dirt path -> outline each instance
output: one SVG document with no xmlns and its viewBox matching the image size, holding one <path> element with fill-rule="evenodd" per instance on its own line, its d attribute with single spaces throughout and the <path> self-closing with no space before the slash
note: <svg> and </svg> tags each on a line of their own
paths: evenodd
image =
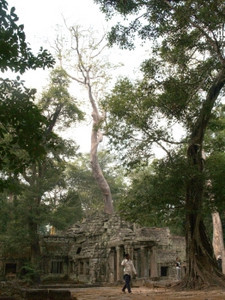
<svg viewBox="0 0 225 300">
<path fill-rule="evenodd" d="M 114 300 L 158 300 L 225 300 L 225 290 L 200 291 L 188 291 L 176 292 L 170 289 L 158 288 L 160 289 L 151 289 L 143 287 L 137 288 L 132 288 L 132 294 L 127 294 L 129 293 L 124 294 L 119 287 L 102 287 L 98 288 L 83 288 L 71 289 L 72 294 L 79 300 L 107 300 L 105 299 Z"/>
</svg>

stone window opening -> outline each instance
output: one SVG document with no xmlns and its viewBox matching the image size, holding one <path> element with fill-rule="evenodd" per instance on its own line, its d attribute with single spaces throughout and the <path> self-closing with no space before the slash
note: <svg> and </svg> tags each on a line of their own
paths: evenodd
<svg viewBox="0 0 225 300">
<path fill-rule="evenodd" d="M 51 264 L 51 273 L 59 274 L 63 273 L 63 262 L 61 261 L 52 261 Z"/>
<path fill-rule="evenodd" d="M 168 276 L 168 266 L 161 266 L 161 277 L 165 277 Z"/>
<path fill-rule="evenodd" d="M 17 264 L 15 263 L 6 263 L 5 266 L 5 275 L 10 274 L 16 274 L 17 266 Z"/>
<path fill-rule="evenodd" d="M 80 254 L 82 249 L 83 248 L 79 247 L 78 248 L 76 252 L 76 254 Z"/>
</svg>

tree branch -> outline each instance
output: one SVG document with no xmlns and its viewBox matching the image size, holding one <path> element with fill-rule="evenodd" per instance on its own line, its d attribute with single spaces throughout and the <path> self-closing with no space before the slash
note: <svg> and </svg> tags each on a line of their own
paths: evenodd
<svg viewBox="0 0 225 300">
<path fill-rule="evenodd" d="M 197 121 L 191 137 L 192 143 L 197 144 L 201 144 L 204 137 L 204 134 L 209 120 L 211 115 L 211 112 L 219 94 L 222 88 L 224 87 L 225 83 L 225 68 L 223 68 L 217 75 L 207 94 L 206 99 L 203 104 L 199 117 Z"/>
</svg>

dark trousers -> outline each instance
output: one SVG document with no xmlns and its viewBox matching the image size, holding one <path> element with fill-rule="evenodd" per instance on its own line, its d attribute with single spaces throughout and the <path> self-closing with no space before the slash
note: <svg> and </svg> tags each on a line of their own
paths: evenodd
<svg viewBox="0 0 225 300">
<path fill-rule="evenodd" d="M 127 289 L 130 294 L 131 290 L 130 286 L 131 276 L 127 274 L 125 274 L 123 278 L 124 278 L 125 282 L 125 284 L 122 290 L 125 291 L 126 287 Z"/>
</svg>

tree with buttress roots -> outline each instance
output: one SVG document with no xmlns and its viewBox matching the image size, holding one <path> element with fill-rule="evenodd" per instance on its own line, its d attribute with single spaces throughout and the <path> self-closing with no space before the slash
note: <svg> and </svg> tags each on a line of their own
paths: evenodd
<svg viewBox="0 0 225 300">
<path fill-rule="evenodd" d="M 109 114 L 107 126 L 109 135 L 113 143 L 123 150 L 125 161 L 129 163 L 151 157 L 151 147 L 155 145 L 162 147 L 172 161 L 173 154 L 181 144 L 186 147 L 186 177 L 185 181 L 186 189 L 184 205 L 186 214 L 186 237 L 187 267 L 186 274 L 180 285 L 185 288 L 197 288 L 207 285 L 225 286 L 224 276 L 218 270 L 212 247 L 204 225 L 202 211 L 205 188 L 205 160 L 203 152 L 205 133 L 214 109 L 224 96 L 225 74 L 225 55 L 224 51 L 225 41 L 225 4 L 223 0 L 196 1 L 192 0 L 183 1 L 177 0 L 94 0 L 100 4 L 101 9 L 109 18 L 118 13 L 124 17 L 124 23 L 119 23 L 114 26 L 108 36 L 110 43 L 118 43 L 124 48 L 134 48 L 134 39 L 137 35 L 143 40 L 151 40 L 152 44 L 149 50 L 149 58 L 142 63 L 143 78 L 135 82 L 125 79 L 119 80 L 112 93 L 104 102 Z M 183 134 L 181 139 L 171 131 L 174 124 L 182 126 Z"/>
</svg>

